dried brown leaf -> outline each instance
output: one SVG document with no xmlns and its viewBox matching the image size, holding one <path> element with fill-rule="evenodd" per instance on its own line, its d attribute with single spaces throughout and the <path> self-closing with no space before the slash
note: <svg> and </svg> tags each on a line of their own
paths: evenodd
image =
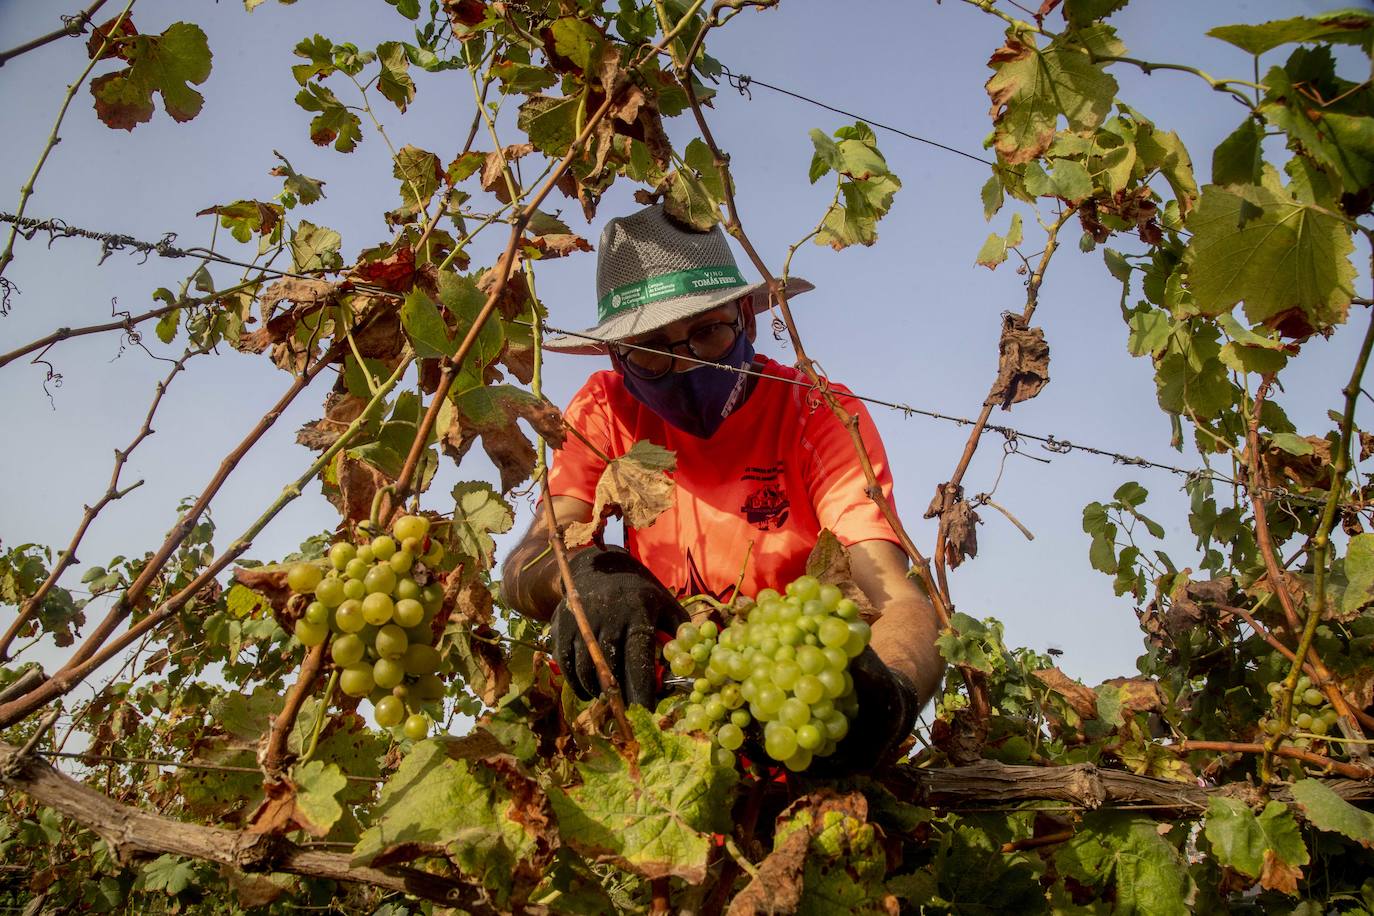
<svg viewBox="0 0 1374 916">
<path fill-rule="evenodd" d="M 525 143 L 507 146 L 503 150 L 487 153 L 481 174 L 480 183 L 483 190 L 491 192 L 503 203 L 510 203 L 511 198 L 504 174 L 507 165 L 534 151 L 533 144 Z"/>
<path fill-rule="evenodd" d="M 414 249 L 408 246 L 402 246 L 398 251 L 383 259 L 362 262 L 356 265 L 350 273 L 350 277 L 396 292 L 408 292 L 415 283 L 416 267 Z"/>
<path fill-rule="evenodd" d="M 1142 677 L 1118 677 L 1103 682 L 1102 686 L 1112 686 L 1118 689 L 1121 708 L 1133 713 L 1142 712 L 1163 712 L 1163 699 L 1156 681 Z"/>
<path fill-rule="evenodd" d="M 537 399 L 518 389 L 509 389 L 503 393 L 489 387 L 485 389 L 487 400 L 478 416 L 472 416 L 460 407 L 451 411 L 450 421 L 440 435 L 439 443 L 444 452 L 459 462 L 477 438 L 481 438 L 484 451 L 500 471 L 502 491 L 507 492 L 529 478 L 535 466 L 534 447 L 515 421 L 522 418 L 555 447 L 561 446 L 565 432 L 560 411 L 546 400 Z"/>
<path fill-rule="evenodd" d="M 334 486 L 324 486 L 325 497 L 335 506 L 346 521 L 353 522 L 369 518 L 373 499 L 378 489 L 390 482 L 385 475 L 368 463 L 348 457 L 342 450 L 335 458 L 333 466 Z"/>
<path fill-rule="evenodd" d="M 1064 698 L 1071 708 L 1084 720 L 1097 718 L 1097 695 L 1093 690 L 1070 678 L 1058 668 L 1049 668 L 1032 671 L 1033 676 L 1057 694 Z"/>
<path fill-rule="evenodd" d="M 877 613 L 868 597 L 853 580 L 849 554 L 846 548 L 829 529 L 823 529 L 818 535 L 816 543 L 808 557 L 805 568 L 807 573 L 817 578 L 821 583 L 834 585 L 840 589 L 843 596 L 855 601 L 859 605 L 863 619 L 870 620 L 877 618 Z"/>
<path fill-rule="evenodd" d="M 1048 369 L 1049 351 L 1042 329 L 1026 326 L 1025 320 L 1019 316 L 1009 313 L 1004 315 L 1002 332 L 999 344 L 999 365 L 997 377 L 984 404 L 999 404 L 1005 411 L 1013 404 L 1035 397 L 1049 381 Z"/>
<path fill-rule="evenodd" d="M 1295 897 L 1298 892 L 1298 881 L 1302 876 L 1301 866 L 1289 864 L 1278 858 L 1273 849 L 1265 849 L 1260 877 L 1260 883 L 1263 888 L 1278 891 Z"/>
<path fill-rule="evenodd" d="M 520 317 L 527 309 L 530 303 L 530 295 L 527 282 L 520 268 L 520 263 L 518 257 L 512 266 L 510 275 L 496 304 L 496 308 L 503 318 L 510 320 Z M 477 289 L 489 297 L 499 275 L 495 269 L 484 271 L 477 281 Z"/>
<path fill-rule="evenodd" d="M 613 515 L 624 518 L 629 527 L 642 528 L 651 524 L 664 512 L 673 506 L 675 499 L 675 486 L 667 471 L 642 464 L 628 454 L 609 462 L 597 484 L 591 522 L 570 524 L 564 532 L 564 543 L 570 548 L 581 546 L 591 542 L 598 535 L 604 519 Z"/>
<path fill-rule="evenodd" d="M 350 424 L 360 416 L 367 404 L 365 400 L 345 392 L 332 391 L 325 397 L 325 416 L 321 419 L 309 422 L 301 426 L 297 433 L 296 441 L 301 445 L 316 451 L 322 451 L 330 447 Z"/>
</svg>

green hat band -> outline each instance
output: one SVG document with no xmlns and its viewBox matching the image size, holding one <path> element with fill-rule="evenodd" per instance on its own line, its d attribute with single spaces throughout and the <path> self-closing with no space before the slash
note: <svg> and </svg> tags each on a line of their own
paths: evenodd
<svg viewBox="0 0 1374 916">
<path fill-rule="evenodd" d="M 703 293 L 747 285 L 735 266 L 726 266 L 699 268 L 669 273 L 615 288 L 598 300 L 598 316 L 602 322 L 617 314 L 649 303 L 696 293 Z"/>
</svg>

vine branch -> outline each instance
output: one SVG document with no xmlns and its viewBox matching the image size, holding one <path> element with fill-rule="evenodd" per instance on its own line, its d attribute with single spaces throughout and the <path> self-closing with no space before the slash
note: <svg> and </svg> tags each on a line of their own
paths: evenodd
<svg viewBox="0 0 1374 916">
<path fill-rule="evenodd" d="M 89 6 L 68 17 L 63 17 L 66 21 L 62 27 L 51 32 L 33 39 L 0 54 L 0 67 L 13 59 L 47 44 L 65 37 L 74 37 L 84 34 L 87 25 L 91 23 L 94 15 L 108 0 L 95 0 Z"/>
</svg>

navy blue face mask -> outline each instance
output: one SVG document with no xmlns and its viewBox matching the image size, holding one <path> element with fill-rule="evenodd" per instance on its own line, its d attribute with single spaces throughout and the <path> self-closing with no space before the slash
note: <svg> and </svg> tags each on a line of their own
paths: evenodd
<svg viewBox="0 0 1374 916">
<path fill-rule="evenodd" d="M 698 438 L 709 439 L 728 416 L 743 403 L 748 393 L 749 376 L 711 365 L 702 365 L 685 372 L 669 372 L 660 378 L 649 380 L 642 379 L 625 370 L 617 361 L 617 367 L 629 393 L 669 424 Z M 717 361 L 719 365 L 739 369 L 747 368 L 753 363 L 754 349 L 748 334 L 740 333 L 735 346 Z"/>
</svg>

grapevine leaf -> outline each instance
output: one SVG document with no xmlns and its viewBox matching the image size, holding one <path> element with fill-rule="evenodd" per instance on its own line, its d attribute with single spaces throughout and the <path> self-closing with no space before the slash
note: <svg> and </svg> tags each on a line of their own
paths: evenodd
<svg viewBox="0 0 1374 916">
<path fill-rule="evenodd" d="M 558 81 L 556 74 L 549 69 L 514 60 L 505 60 L 493 64 L 490 69 L 491 74 L 501 82 L 501 91 L 505 94 L 532 94 L 556 85 Z"/>
<path fill-rule="evenodd" d="M 1288 135 L 1290 144 L 1297 144 L 1317 163 L 1340 181 L 1346 191 L 1358 193 L 1374 183 L 1374 125 L 1367 93 L 1358 93 L 1359 88 L 1336 77 L 1334 60 L 1328 48 L 1295 51 L 1286 68 L 1272 67 L 1265 79 L 1266 88 L 1265 101 L 1259 108 L 1265 120 Z M 1312 95 L 1331 97 L 1333 102 L 1315 102 Z"/>
<path fill-rule="evenodd" d="M 1212 183 L 1216 185 L 1247 184 L 1259 185 L 1262 174 L 1262 150 L 1263 128 L 1256 120 L 1248 118 L 1219 144 L 1213 152 L 1212 167 Z"/>
<path fill-rule="evenodd" d="M 861 793 L 838 796 L 827 790 L 801 798 L 779 816 L 772 852 L 760 863 L 757 876 L 733 900 L 727 916 L 749 916 L 753 914 L 792 913 L 810 916 L 833 913 L 886 914 L 896 906 L 881 883 L 886 871 L 886 858 L 877 831 L 867 820 L 867 801 Z"/>
<path fill-rule="evenodd" d="M 1093 195 L 1092 179 L 1083 163 L 1075 160 L 1060 158 L 1048 159 L 1051 171 L 1047 174 L 1037 162 L 1026 163 L 1025 172 L 1025 189 L 1035 196 L 1057 197 L 1076 204 Z"/>
<path fill-rule="evenodd" d="M 447 322 L 453 327 L 456 339 L 460 341 L 466 336 L 485 305 L 486 296 L 472 277 L 445 271 L 439 278 L 439 300 L 445 309 Z M 489 316 L 480 329 L 462 371 L 473 377 L 468 380 L 469 385 L 481 383 L 481 371 L 499 357 L 504 343 L 503 325 L 493 316 Z M 455 390 L 462 390 L 456 384 Z"/>
<path fill-rule="evenodd" d="M 1195 306 L 1205 315 L 1216 316 L 1230 311 L 1241 300 L 1250 322 L 1274 324 L 1296 310 L 1312 330 L 1326 328 L 1343 320 L 1353 294 L 1354 269 L 1348 257 L 1353 248 L 1348 231 L 1334 215 L 1323 213 L 1269 187 L 1207 185 L 1188 225 L 1193 234 L 1188 246 L 1189 275 Z"/>
<path fill-rule="evenodd" d="M 998 175 L 994 173 L 983 186 L 980 193 L 983 206 L 985 220 L 989 220 L 1001 209 L 1004 199 L 1004 189 Z"/>
<path fill-rule="evenodd" d="M 450 542 L 462 556 L 480 559 L 488 569 L 493 565 L 496 547 L 492 533 L 500 534 L 510 530 L 514 523 L 514 512 L 502 497 L 486 482 L 463 482 L 454 486 L 452 493 L 455 504 L 453 523 L 450 527 Z"/>
<path fill-rule="evenodd" d="M 993 269 L 1005 261 L 1007 257 L 1007 250 L 1019 244 L 1022 238 L 1022 221 L 1019 213 L 1013 213 L 1011 223 L 1006 237 L 991 233 L 980 250 L 976 259 L 977 264 Z"/>
<path fill-rule="evenodd" d="M 1145 169 L 1159 172 L 1169 184 L 1178 204 L 1180 214 L 1186 217 L 1192 210 L 1200 194 L 1194 173 L 1191 158 L 1176 132 L 1158 130 L 1151 124 L 1145 122 L 1140 125 L 1135 148 L 1140 163 Z"/>
<path fill-rule="evenodd" d="M 339 253 L 342 241 L 341 234 L 327 227 L 318 226 L 306 220 L 300 220 L 291 238 L 290 248 L 296 272 L 337 269 L 342 266 L 342 259 Z"/>
<path fill-rule="evenodd" d="M 153 115 L 153 93 L 160 93 L 168 115 L 178 122 L 190 121 L 200 112 L 204 100 L 202 95 L 187 84 L 203 84 L 210 74 L 212 57 L 205 34 L 197 25 L 177 21 L 159 35 L 134 35 L 121 41 L 120 55 L 129 62 L 129 67 L 97 77 L 89 84 L 97 114 L 107 126 L 131 131 L 136 124 L 148 122 Z"/>
<path fill-rule="evenodd" d="M 335 797 L 347 784 L 347 779 L 337 764 L 312 759 L 304 765 L 293 768 L 291 775 L 297 791 L 295 802 L 295 820 L 305 829 L 317 836 L 325 836 L 344 814 L 343 809 Z"/>
<path fill-rule="evenodd" d="M 197 212 L 197 216 L 218 214 L 222 226 L 230 230 L 232 235 L 237 241 L 247 243 L 255 233 L 265 240 L 270 238 L 274 240 L 279 237 L 277 229 L 285 213 L 283 206 L 275 203 L 252 200 L 239 200 L 231 203 L 208 208 Z"/>
<path fill-rule="evenodd" d="M 733 769 L 712 765 L 709 742 L 699 737 L 661 731 L 650 712 L 636 705 L 626 710 L 639 747 L 632 765 L 607 740 L 592 737 L 590 753 L 575 765 L 583 781 L 574 788 L 550 787 L 550 800 L 558 817 L 563 842 L 583 855 L 601 857 L 646 878 L 676 876 L 693 883 L 704 880 L 712 846 L 710 833 L 729 831 L 730 798 L 738 776 Z"/>
<path fill-rule="evenodd" d="M 1352 615 L 1374 599 L 1374 534 L 1358 534 L 1350 539 L 1344 563 L 1344 569 L 1348 581 L 1341 602 L 1341 611 L 1343 615 Z"/>
<path fill-rule="evenodd" d="M 441 446 L 456 460 L 460 460 L 476 438 L 481 437 L 484 450 L 500 471 L 502 492 L 508 492 L 533 474 L 536 458 L 534 447 L 516 423 L 522 417 L 543 437 L 557 447 L 561 446 L 564 435 L 561 412 L 548 401 L 522 389 L 507 385 L 477 387 L 456 396 L 450 422 L 441 434 Z"/>
<path fill-rule="evenodd" d="M 1144 916 L 1186 916 L 1191 882 L 1178 850 L 1156 831 L 1157 823 L 1152 819 L 1105 812 L 1093 812 L 1085 815 L 1081 829 L 1054 857 L 1059 872 L 1087 885 L 1115 889 L 1116 913 Z"/>
<path fill-rule="evenodd" d="M 307 60 L 307 64 L 298 64 L 291 67 L 292 74 L 300 86 L 305 86 L 311 78 L 323 79 L 335 71 L 334 56 L 334 44 L 323 35 L 317 34 L 310 38 L 303 39 L 294 47 L 294 54 Z"/>
<path fill-rule="evenodd" d="M 446 740 L 438 739 L 417 743 L 382 789 L 371 826 L 364 832 L 353 851 L 354 864 L 381 867 L 429 855 L 447 857 L 465 879 L 482 884 L 503 909 L 512 901 L 518 905 L 541 878 L 553 852 L 548 801 L 540 787 L 509 758 L 495 757 L 482 760 L 451 759 L 446 752 Z"/>
<path fill-rule="evenodd" d="M 580 100 L 576 97 L 564 98 L 535 95 L 530 97 L 520 106 L 517 127 L 526 133 L 537 149 L 553 157 L 563 156 L 577 135 L 576 125 Z"/>
<path fill-rule="evenodd" d="M 301 90 L 295 98 L 296 103 L 306 111 L 317 112 L 310 124 L 310 138 L 316 145 L 324 146 L 332 143 L 337 151 L 346 153 L 354 150 L 362 136 L 360 118 L 344 106 L 330 89 L 312 82 Z"/>
<path fill-rule="evenodd" d="M 1374 816 L 1350 804 L 1321 782 L 1314 779 L 1302 779 L 1293 784 L 1291 791 L 1294 798 L 1310 822 L 1320 830 L 1339 833 L 1367 848 L 1374 848 Z"/>
<path fill-rule="evenodd" d="M 147 890 L 158 891 L 174 896 L 194 885 L 196 878 L 195 862 L 169 854 L 163 854 L 143 867 L 140 877 L 143 888 Z"/>
<path fill-rule="evenodd" d="M 416 354 L 420 359 L 450 357 L 457 352 L 460 341 L 451 337 L 448 328 L 433 300 L 417 285 L 406 297 L 400 311 L 401 322 Z"/>
<path fill-rule="evenodd" d="M 570 548 L 590 543 L 600 531 L 606 517 L 619 516 L 632 528 L 647 528 L 664 512 L 671 508 L 675 500 L 675 485 L 669 475 L 676 463 L 675 454 L 651 443 L 640 441 L 627 453 L 609 462 L 598 479 L 590 521 L 572 523 L 564 530 L 565 543 Z"/>
<path fill-rule="evenodd" d="M 1206 33 L 1256 56 L 1288 43 L 1321 41 L 1352 44 L 1368 48 L 1374 39 L 1374 16 L 1350 9 L 1306 17 L 1297 17 L 1254 25 L 1230 25 L 1213 28 Z"/>
<path fill-rule="evenodd" d="M 1083 28 L 1098 20 L 1105 18 L 1125 7 L 1129 0 L 1065 0 L 1062 11 L 1065 18 L 1071 28 L 1078 29 Z"/>
<path fill-rule="evenodd" d="M 571 61 L 586 74 L 593 73 L 599 65 L 605 40 L 601 33 L 588 21 L 573 17 L 563 17 L 556 20 L 551 27 L 556 53 Z"/>
<path fill-rule="evenodd" d="M 1258 817 L 1241 800 L 1215 796 L 1209 800 L 1205 832 L 1219 863 L 1255 879 L 1277 878 L 1288 873 L 1281 865 L 1296 871 L 1295 877 L 1300 877 L 1300 867 L 1311 861 L 1298 826 L 1287 806 L 1279 802 L 1269 802 Z M 1265 888 L 1280 889 L 1272 887 L 1272 880 L 1263 880 Z"/>
<path fill-rule="evenodd" d="M 403 203 L 412 212 L 417 212 L 424 207 L 436 192 L 445 173 L 438 158 L 435 154 L 408 144 L 398 151 L 393 161 L 393 174 L 401 183 L 400 192 Z"/>
<path fill-rule="evenodd" d="M 1098 127 L 1109 113 L 1118 83 L 1082 49 L 1056 40 L 1044 49 L 1036 47 L 1032 33 L 1009 28 L 1005 45 L 993 53 L 988 66 L 996 71 L 986 84 L 994 124 L 993 145 L 1004 163 L 1015 165 L 1027 163 L 1043 154 L 1054 140 L 1059 115 L 1065 115 L 1072 130 L 1092 130 Z"/>
<path fill-rule="evenodd" d="M 381 68 L 377 83 L 378 91 L 404 113 L 415 95 L 416 87 L 409 73 L 409 62 L 404 45 L 399 42 L 389 41 L 378 45 L 376 55 Z"/>
<path fill-rule="evenodd" d="M 271 606 L 270 600 L 254 590 L 236 582 L 230 586 L 225 595 L 227 609 L 231 615 L 239 619 L 258 616 Z"/>
</svg>

